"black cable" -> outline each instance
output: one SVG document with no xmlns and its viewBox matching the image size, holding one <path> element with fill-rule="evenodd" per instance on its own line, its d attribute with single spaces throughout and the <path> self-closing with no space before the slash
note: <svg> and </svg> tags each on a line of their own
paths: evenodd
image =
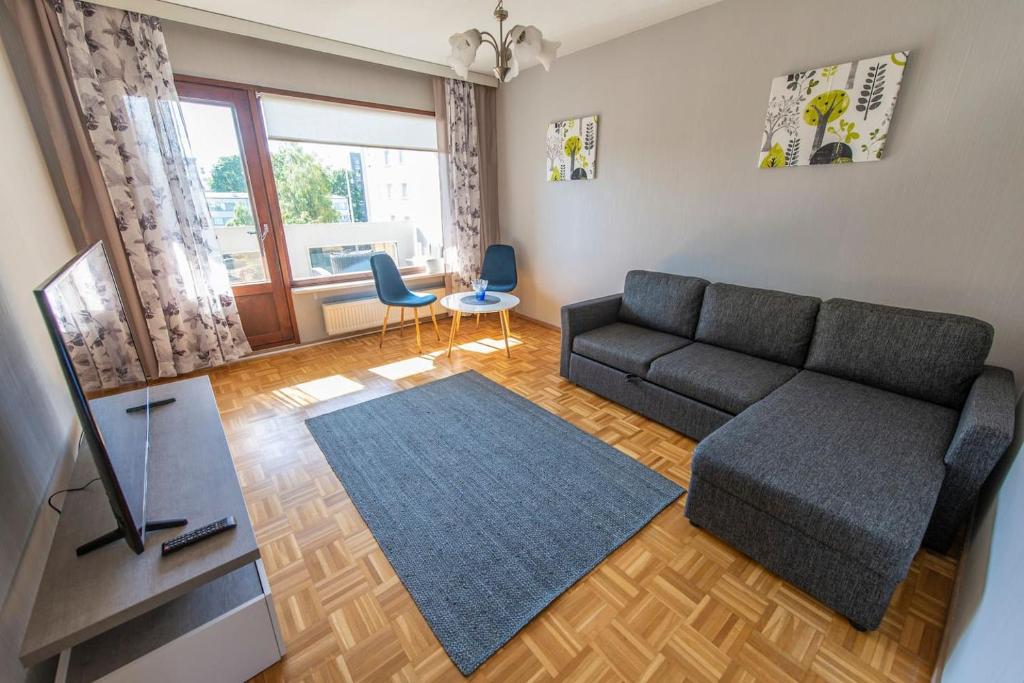
<svg viewBox="0 0 1024 683">
<path fill-rule="evenodd" d="M 56 492 L 49 496 L 47 503 L 58 515 L 61 514 L 61 509 L 58 509 L 52 502 L 53 498 L 63 493 L 76 492 L 81 491 L 87 488 L 92 484 L 101 479 L 97 476 L 85 484 L 79 487 L 64 489 Z"/>
<path fill-rule="evenodd" d="M 61 509 L 58 509 L 52 502 L 54 497 L 63 493 L 76 492 L 81 491 L 87 488 L 92 484 L 101 479 L 98 476 L 81 486 L 65 489 L 55 492 L 48 497 L 47 502 L 50 508 L 54 510 L 59 516 L 61 513 Z M 77 449 L 80 452 L 83 440 L 84 440 L 84 431 L 80 436 Z"/>
</svg>

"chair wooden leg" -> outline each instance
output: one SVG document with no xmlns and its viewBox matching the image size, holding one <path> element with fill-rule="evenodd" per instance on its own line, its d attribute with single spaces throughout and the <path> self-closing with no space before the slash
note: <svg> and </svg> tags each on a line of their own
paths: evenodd
<svg viewBox="0 0 1024 683">
<path fill-rule="evenodd" d="M 512 311 L 510 309 L 505 311 L 504 310 L 505 325 L 508 335 L 512 337 L 511 325 L 510 320 Z"/>
<path fill-rule="evenodd" d="M 391 306 L 387 306 L 381 331 L 380 341 L 379 348 L 382 348 L 385 334 L 387 329 Z"/>
<path fill-rule="evenodd" d="M 399 310 L 401 311 L 400 316 L 400 337 L 404 337 L 404 326 L 405 308 L 403 307 Z"/>
<path fill-rule="evenodd" d="M 437 323 L 435 314 L 434 305 L 432 302 L 429 307 L 432 322 L 438 342 L 441 342 L 441 337 Z"/>
<path fill-rule="evenodd" d="M 418 353 L 422 354 L 422 350 L 420 330 L 419 321 L 419 307 L 414 307 L 414 318 L 415 332 L 417 348 Z"/>
</svg>

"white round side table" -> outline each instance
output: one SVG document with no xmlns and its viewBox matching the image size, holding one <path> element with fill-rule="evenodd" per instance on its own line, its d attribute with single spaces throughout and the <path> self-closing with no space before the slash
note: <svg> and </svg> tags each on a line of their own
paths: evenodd
<svg viewBox="0 0 1024 683">
<path fill-rule="evenodd" d="M 454 341 L 459 329 L 462 315 L 467 314 L 471 315 L 483 313 L 499 313 L 507 357 L 511 357 L 509 342 L 510 325 L 508 312 L 520 303 L 519 298 L 512 294 L 499 292 L 487 292 L 487 296 L 496 298 L 497 302 L 489 303 L 473 303 L 474 296 L 473 292 L 458 292 L 444 297 L 440 302 L 442 306 L 453 312 L 453 317 L 447 354 L 450 358 Z"/>
</svg>

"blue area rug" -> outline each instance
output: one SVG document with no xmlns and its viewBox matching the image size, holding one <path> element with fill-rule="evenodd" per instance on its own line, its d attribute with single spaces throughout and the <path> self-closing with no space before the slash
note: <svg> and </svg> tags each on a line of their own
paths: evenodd
<svg viewBox="0 0 1024 683">
<path fill-rule="evenodd" d="M 464 675 L 471 673 L 552 601 L 683 493 L 683 488 L 608 445 L 474 372 L 468 372 L 306 420 L 308 427 L 392 565 L 450 657 Z"/>
</svg>

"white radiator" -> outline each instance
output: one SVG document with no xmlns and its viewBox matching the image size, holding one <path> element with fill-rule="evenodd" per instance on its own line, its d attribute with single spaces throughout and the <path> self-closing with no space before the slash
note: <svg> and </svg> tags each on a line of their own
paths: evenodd
<svg viewBox="0 0 1024 683">
<path fill-rule="evenodd" d="M 354 300 L 321 304 L 327 336 L 334 336 L 379 328 L 382 324 L 386 307 L 375 298 L 365 298 Z M 435 304 L 435 313 L 439 317 L 446 312 L 440 305 L 439 300 L 445 296 L 444 288 L 422 290 L 415 290 L 417 294 L 431 293 L 437 296 L 439 302 Z M 392 307 L 388 324 L 397 324 L 400 319 L 400 308 Z M 429 324 L 429 310 L 426 306 L 419 309 L 421 323 L 425 321 Z M 413 309 L 406 309 L 406 324 L 412 324 L 414 313 Z"/>
</svg>

